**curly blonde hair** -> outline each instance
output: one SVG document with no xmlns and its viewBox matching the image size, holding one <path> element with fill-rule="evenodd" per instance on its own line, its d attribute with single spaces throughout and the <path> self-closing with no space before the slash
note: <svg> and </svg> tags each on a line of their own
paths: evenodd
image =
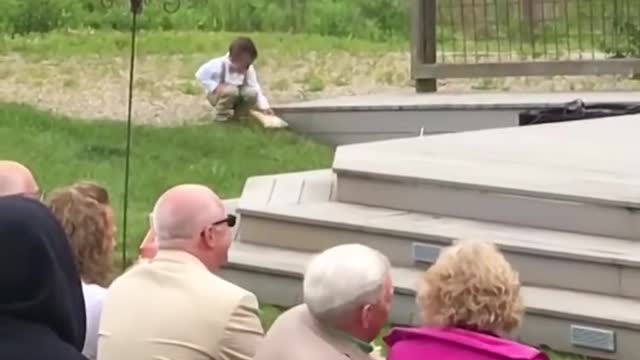
<svg viewBox="0 0 640 360">
<path fill-rule="evenodd" d="M 422 313 L 423 320 L 430 326 L 449 326 L 465 328 L 470 330 L 495 333 L 508 333 L 519 327 L 524 311 L 524 307 L 520 292 L 520 283 L 518 274 L 493 244 L 486 242 L 466 240 L 444 250 L 434 265 L 429 268 L 424 274 L 418 291 L 417 304 Z"/>
<path fill-rule="evenodd" d="M 113 238 L 107 216 L 108 196 L 99 198 L 88 192 L 87 183 L 81 183 L 82 187 L 78 188 L 74 185 L 56 190 L 50 194 L 48 201 L 52 211 L 62 224 L 69 240 L 74 254 L 75 261 L 83 281 L 90 284 L 97 284 L 104 287 L 108 286 L 112 276 Z M 89 189 L 99 194 L 107 194 L 106 190 L 94 183 Z M 106 199 L 106 204 L 100 201 Z"/>
</svg>

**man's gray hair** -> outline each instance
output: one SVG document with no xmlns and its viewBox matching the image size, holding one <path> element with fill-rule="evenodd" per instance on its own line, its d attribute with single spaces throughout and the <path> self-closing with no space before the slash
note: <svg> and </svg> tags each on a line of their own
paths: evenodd
<svg viewBox="0 0 640 360">
<path fill-rule="evenodd" d="M 346 244 L 331 248 L 314 257 L 308 265 L 304 278 L 303 287 L 304 302 L 315 317 L 322 320 L 331 321 L 339 316 L 354 310 L 359 306 L 378 303 L 380 301 L 385 282 L 390 270 L 390 265 L 387 257 L 378 251 L 359 244 Z"/>
</svg>

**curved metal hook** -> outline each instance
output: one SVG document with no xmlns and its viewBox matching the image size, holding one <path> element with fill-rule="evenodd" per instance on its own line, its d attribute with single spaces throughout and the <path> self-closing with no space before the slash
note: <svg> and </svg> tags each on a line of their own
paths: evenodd
<svg viewBox="0 0 640 360">
<path fill-rule="evenodd" d="M 163 10 L 168 13 L 172 14 L 175 13 L 180 9 L 181 5 L 181 0 L 172 0 L 174 1 L 169 0 L 165 0 L 163 4 Z"/>
<path fill-rule="evenodd" d="M 181 0 L 164 0 L 162 7 L 164 11 L 170 14 L 176 13 L 181 7 Z M 147 5 L 151 5 L 152 0 L 135 0 L 131 2 L 131 8 L 140 12 L 143 4 L 149 6 Z M 113 8 L 115 4 L 115 0 L 98 0 L 104 9 L 109 9 Z"/>
<path fill-rule="evenodd" d="M 110 9 L 113 8 L 114 4 L 114 0 L 100 0 L 100 4 L 106 9 Z"/>
<path fill-rule="evenodd" d="M 140 14 L 142 11 L 144 5 L 144 1 L 142 0 L 130 0 L 130 9 L 133 13 L 138 14 Z"/>
</svg>

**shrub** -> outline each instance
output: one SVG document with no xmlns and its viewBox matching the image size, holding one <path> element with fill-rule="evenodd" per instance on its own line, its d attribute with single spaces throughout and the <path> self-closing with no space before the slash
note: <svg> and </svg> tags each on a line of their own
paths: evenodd
<svg viewBox="0 0 640 360">
<path fill-rule="evenodd" d="M 138 24 L 141 30 L 189 30 L 247 32 L 259 31 L 300 32 L 325 35 L 346 36 L 375 40 L 380 40 L 398 37 L 406 38 L 408 34 L 407 0 L 146 0 L 144 11 Z M 130 26 L 130 16 L 126 0 L 0 0 L 0 33 L 21 34 L 47 32 L 56 29 L 76 29 L 80 28 L 128 30 Z M 179 3 L 180 7 L 176 13 L 166 13 L 162 7 L 173 8 Z M 101 5 L 113 3 L 112 7 Z"/>
</svg>

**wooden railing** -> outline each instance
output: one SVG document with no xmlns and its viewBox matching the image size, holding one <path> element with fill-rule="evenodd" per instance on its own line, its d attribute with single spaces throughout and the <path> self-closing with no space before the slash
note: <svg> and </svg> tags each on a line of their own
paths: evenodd
<svg viewBox="0 0 640 360">
<path fill-rule="evenodd" d="M 418 92 L 437 92 L 437 79 L 454 78 L 573 75 L 640 74 L 640 11 L 640 0 L 413 0 L 412 19 L 412 74 Z"/>
</svg>

